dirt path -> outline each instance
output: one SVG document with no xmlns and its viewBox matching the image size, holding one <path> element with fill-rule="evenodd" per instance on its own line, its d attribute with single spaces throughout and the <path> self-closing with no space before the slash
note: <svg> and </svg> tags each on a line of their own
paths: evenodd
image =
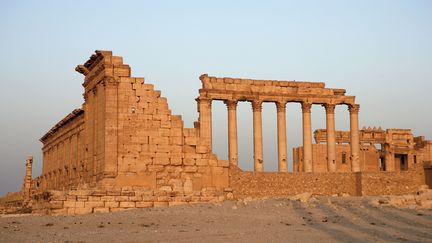
<svg viewBox="0 0 432 243">
<path fill-rule="evenodd" d="M 220 204 L 199 204 L 166 208 L 157 208 L 125 211 L 117 213 L 76 216 L 61 216 L 57 217 L 39 216 L 0 217 L 0 242 L 107 242 L 111 241 L 134 242 L 200 242 L 204 241 L 209 242 L 231 241 L 240 242 L 285 242 L 290 241 L 315 242 L 432 242 L 432 210 L 421 210 L 401 209 L 390 207 L 376 207 L 371 205 L 368 198 L 351 198 L 323 197 L 312 203 L 303 203 L 286 199 L 274 199 L 244 202 L 227 202 Z"/>
</svg>

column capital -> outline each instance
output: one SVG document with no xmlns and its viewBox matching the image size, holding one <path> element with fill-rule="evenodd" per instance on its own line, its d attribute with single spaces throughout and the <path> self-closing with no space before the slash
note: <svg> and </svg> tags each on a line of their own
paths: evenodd
<svg viewBox="0 0 432 243">
<path fill-rule="evenodd" d="M 325 106 L 326 113 L 330 114 L 334 114 L 335 110 L 335 106 L 337 105 L 333 104 L 327 103 L 322 105 L 324 108 Z"/>
<path fill-rule="evenodd" d="M 275 102 L 277 110 L 277 112 L 285 112 L 286 110 L 286 104 L 288 103 L 279 101 L 277 102 Z"/>
<path fill-rule="evenodd" d="M 228 110 L 236 110 L 238 101 L 236 100 L 224 100 L 224 102 L 226 105 Z"/>
<path fill-rule="evenodd" d="M 262 103 L 264 103 L 260 100 L 255 100 L 251 101 L 252 106 L 252 110 L 255 112 L 261 112 L 262 110 Z"/>
<path fill-rule="evenodd" d="M 302 108 L 302 112 L 305 113 L 310 113 L 311 111 L 312 103 L 306 102 L 302 102 L 301 104 Z"/>
<path fill-rule="evenodd" d="M 350 113 L 354 113 L 358 114 L 359 113 L 360 105 L 358 104 L 349 104 L 348 107 L 348 109 Z"/>
<path fill-rule="evenodd" d="M 211 108 L 212 103 L 212 99 L 211 99 L 204 97 L 199 97 L 195 99 L 198 103 L 199 104 L 205 104 L 209 106 Z"/>
</svg>

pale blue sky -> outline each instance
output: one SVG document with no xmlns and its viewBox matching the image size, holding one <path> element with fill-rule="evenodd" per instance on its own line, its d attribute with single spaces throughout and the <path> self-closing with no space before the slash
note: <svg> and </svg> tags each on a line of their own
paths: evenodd
<svg viewBox="0 0 432 243">
<path fill-rule="evenodd" d="M 415 134 L 432 138 L 431 92 L 432 88 L 432 1 L 239 1 L 10 1 L 0 0 L 0 68 L 2 93 L 0 97 L 0 194 L 20 189 L 24 172 L 24 163 L 27 155 L 35 155 L 34 175 L 40 175 L 41 158 L 39 138 L 53 125 L 71 111 L 82 104 L 82 76 L 74 71 L 75 66 L 84 62 L 97 49 L 111 50 L 132 67 L 133 75 L 144 77 L 166 96 L 173 113 L 182 115 L 188 128 L 197 117 L 195 98 L 200 87 L 199 75 L 206 72 L 210 75 L 267 79 L 323 81 L 330 87 L 347 89 L 347 94 L 356 96 L 361 105 L 360 126 L 381 126 L 385 128 L 412 128 Z M 240 164 L 243 169 L 252 169 L 252 117 L 250 103 L 241 103 L 238 108 Z M 266 170 L 274 170 L 277 166 L 275 106 L 267 103 L 264 107 L 264 158 Z M 220 159 L 226 159 L 226 111 L 223 103 L 214 103 L 214 148 Z M 287 109 L 288 151 L 301 144 L 301 112 L 298 104 L 290 104 Z M 313 129 L 325 127 L 324 108 L 316 106 L 313 110 Z M 347 129 L 349 122 L 346 107 L 338 107 L 336 129 Z"/>
</svg>

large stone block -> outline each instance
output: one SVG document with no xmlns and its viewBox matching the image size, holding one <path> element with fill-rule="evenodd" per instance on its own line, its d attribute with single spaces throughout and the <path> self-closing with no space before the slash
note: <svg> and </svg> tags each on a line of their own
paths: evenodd
<svg viewBox="0 0 432 243">
<path fill-rule="evenodd" d="M 153 164 L 156 165 L 166 165 L 170 164 L 170 159 L 167 157 L 157 157 L 153 158 Z"/>
<path fill-rule="evenodd" d="M 100 201 L 88 202 L 90 201 L 86 202 L 84 203 L 86 204 L 84 204 L 86 208 L 91 208 L 89 207 L 93 208 L 100 207 L 104 207 L 104 202 Z"/>
<path fill-rule="evenodd" d="M 183 164 L 188 166 L 192 166 L 196 164 L 196 160 L 193 158 L 186 158 L 183 160 Z"/>
<path fill-rule="evenodd" d="M 155 208 L 160 207 L 165 207 L 169 206 L 169 203 L 167 202 L 154 202 L 154 206 Z"/>
<path fill-rule="evenodd" d="M 120 202 L 120 203 L 119 207 L 122 208 L 134 208 L 135 206 L 135 202 L 131 202 L 129 201 L 127 202 Z"/>
<path fill-rule="evenodd" d="M 65 201 L 50 201 L 49 203 L 49 207 L 52 209 L 60 209 L 64 207 L 63 202 Z"/>
<path fill-rule="evenodd" d="M 182 158 L 177 158 L 173 157 L 175 158 L 170 158 L 170 164 L 173 165 L 181 165 L 183 160 Z"/>
<path fill-rule="evenodd" d="M 64 201 L 64 202 L 63 206 L 69 208 L 75 208 L 76 204 L 76 201 Z"/>
<path fill-rule="evenodd" d="M 116 196 L 115 199 L 115 201 L 119 202 L 122 201 L 129 201 L 129 196 Z"/>
<path fill-rule="evenodd" d="M 105 207 L 108 208 L 115 208 L 119 207 L 119 202 L 113 201 L 106 201 L 105 203 Z"/>
<path fill-rule="evenodd" d="M 153 202 L 136 202 L 135 207 L 140 208 L 148 208 L 153 207 Z"/>
<path fill-rule="evenodd" d="M 94 208 L 93 211 L 93 213 L 109 213 L 110 211 L 110 209 L 108 208 Z"/>
<path fill-rule="evenodd" d="M 88 199 L 88 201 L 101 201 L 101 196 L 89 196 Z"/>
<path fill-rule="evenodd" d="M 80 215 L 83 214 L 88 214 L 93 212 L 93 208 L 91 207 L 87 207 L 83 208 L 75 208 L 74 210 L 74 214 Z"/>
<path fill-rule="evenodd" d="M 109 201 L 115 201 L 115 197 L 113 196 L 104 196 L 100 197 L 101 202 L 102 201 L 106 201 L 104 202 Z"/>
</svg>

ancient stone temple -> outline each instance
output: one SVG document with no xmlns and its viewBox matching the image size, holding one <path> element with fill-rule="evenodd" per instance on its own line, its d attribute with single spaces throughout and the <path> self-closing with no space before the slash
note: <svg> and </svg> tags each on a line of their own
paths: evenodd
<svg viewBox="0 0 432 243">
<path fill-rule="evenodd" d="M 340 193 L 359 195 L 400 194 L 414 191 L 420 185 L 425 184 L 425 174 L 422 166 L 410 166 L 416 157 L 419 165 L 423 159 L 411 153 L 405 157 L 397 157 L 399 147 L 389 140 L 367 140 L 364 130 L 360 131 L 358 122 L 359 108 L 354 96 L 347 96 L 344 89 L 326 88 L 324 83 L 287 81 L 258 80 L 211 77 L 205 74 L 200 76 L 202 87 L 196 100 L 199 116 L 193 128 L 185 128 L 181 116 L 172 114 L 166 98 L 143 78 L 131 77 L 131 68 L 123 62 L 123 57 L 113 56 L 111 51 L 97 51 L 82 65 L 78 65 L 76 71 L 84 75 L 84 102 L 81 108 L 76 109 L 59 122 L 40 139 L 43 145 L 42 175 L 31 181 L 31 193 L 33 211 L 56 214 L 77 214 L 97 212 L 110 212 L 131 208 L 166 206 L 195 202 L 210 202 L 236 198 L 291 195 L 303 192 L 325 195 Z M 253 116 L 254 172 L 245 172 L 237 167 L 238 157 L 236 109 L 238 102 L 251 102 Z M 278 150 L 279 172 L 263 172 L 262 102 L 273 102 L 277 108 Z M 287 170 L 286 118 L 285 109 L 287 102 L 301 103 L 303 122 L 303 148 L 296 150 L 294 174 Z M 229 160 L 220 160 L 212 151 L 212 100 L 222 100 L 227 104 Z M 386 163 L 386 173 L 364 166 L 370 161 L 364 157 L 364 142 L 378 142 L 390 147 L 386 151 L 395 155 L 385 161 L 401 159 L 407 162 L 406 170 L 402 172 L 390 169 L 392 163 Z M 323 106 L 326 111 L 326 130 L 315 134 L 315 141 L 325 141 L 326 145 L 312 144 L 311 117 L 311 105 Z M 345 105 L 349 110 L 350 132 L 335 132 L 334 111 L 336 105 Z M 410 136 L 409 149 L 426 150 L 421 156 L 430 158 L 430 147 L 418 145 L 427 141 Z M 369 156 L 375 160 L 383 156 L 378 152 Z M 399 136 L 390 136 L 394 140 Z"/>
</svg>

